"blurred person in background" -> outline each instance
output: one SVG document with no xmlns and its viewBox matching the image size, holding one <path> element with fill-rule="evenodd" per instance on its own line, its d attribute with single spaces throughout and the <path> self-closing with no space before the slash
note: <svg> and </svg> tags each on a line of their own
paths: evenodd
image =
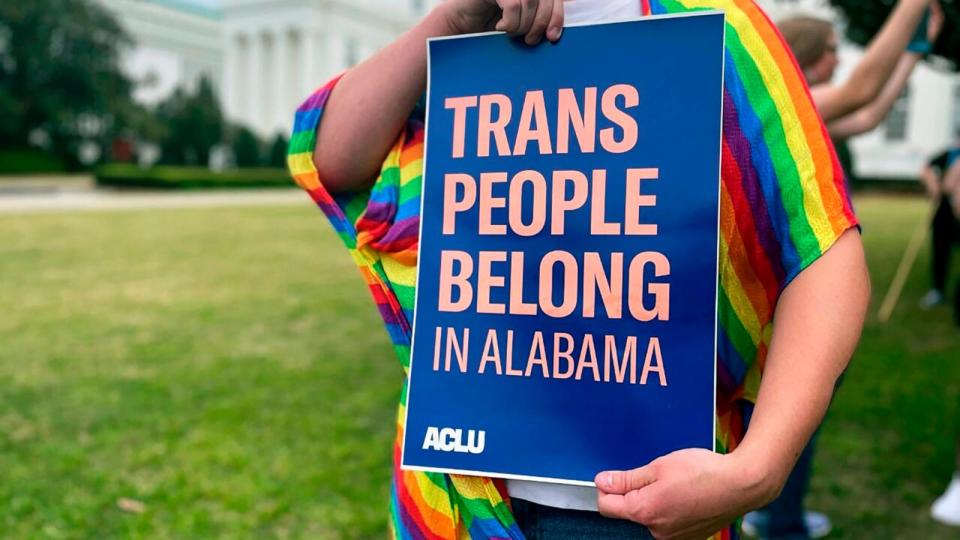
<svg viewBox="0 0 960 540">
<path fill-rule="evenodd" d="M 905 51 L 900 54 L 889 77 L 874 98 L 854 111 L 835 118 L 824 118 L 831 136 L 836 140 L 844 140 L 872 131 L 885 119 L 904 90 L 915 67 L 930 52 L 939 35 L 944 23 L 944 15 L 940 4 L 934 1 L 927 16 L 917 28 Z M 841 92 L 829 85 L 835 66 L 836 36 L 831 28 L 827 39 L 828 47 L 834 54 L 826 54 L 810 69 L 805 69 L 814 99 L 823 115 L 822 109 L 830 106 Z M 820 25 L 829 23 L 815 19 L 809 22 L 799 23 L 800 18 L 782 22 L 781 27 L 789 44 L 800 43 L 811 38 L 804 33 L 803 25 L 810 24 L 820 27 L 819 32 L 827 30 Z M 856 84 L 858 74 L 856 69 L 846 84 Z M 858 68 L 869 59 L 865 56 Z M 818 82 L 826 76 L 826 82 Z M 835 115 L 840 109 L 832 109 Z"/>
<path fill-rule="evenodd" d="M 945 491 L 933 504 L 931 508 L 931 516 L 937 521 L 944 524 L 953 526 L 960 527 L 960 439 L 958 439 L 956 448 L 955 465 L 955 471 L 949 484 Z"/>
<path fill-rule="evenodd" d="M 936 207 L 931 225 L 932 232 L 931 261 L 932 287 L 921 300 L 921 308 L 928 309 L 943 303 L 946 297 L 946 289 L 953 245 L 960 241 L 957 221 L 960 216 L 955 200 L 956 180 L 952 180 L 953 184 L 948 186 L 948 176 L 957 177 L 956 169 L 960 169 L 960 133 L 958 133 L 958 141 L 950 148 L 934 156 L 922 170 L 920 177 L 929 198 Z M 960 285 L 958 285 L 956 294 L 960 294 Z"/>
<path fill-rule="evenodd" d="M 942 279 L 941 286 L 945 284 L 950 253 L 954 244 L 960 240 L 960 179 L 960 141 L 953 148 L 935 157 L 924 170 L 922 179 L 937 208 L 933 223 L 934 279 Z M 931 506 L 931 516 L 936 520 L 947 525 L 960 526 L 960 438 L 958 438 L 955 461 L 955 470 L 951 481 L 946 490 Z M 954 320 L 956 327 L 960 330 L 960 279 L 955 283 L 954 298 Z M 944 265 L 941 269 L 936 268 L 937 264 Z M 939 299 L 943 298 L 942 288 Z"/>
<path fill-rule="evenodd" d="M 933 2 L 923 19 L 912 18 L 900 1 L 884 25 L 867 47 L 862 57 L 844 82 L 833 84 L 833 79 L 839 62 L 838 49 L 838 37 L 831 22 L 813 17 L 800 16 L 785 19 L 777 25 L 790 46 L 810 88 L 811 95 L 822 119 L 831 129 L 831 135 L 844 138 L 863 133 L 876 127 L 889 111 L 889 106 L 883 107 L 890 93 L 896 99 L 917 62 L 931 51 L 943 23 L 943 13 L 938 3 Z"/>
<path fill-rule="evenodd" d="M 943 24 L 943 13 L 938 3 L 934 2 L 922 20 L 913 19 L 900 1 L 881 30 L 870 44 L 847 80 L 837 84 L 832 83 L 838 63 L 838 37 L 831 21 L 806 16 L 797 16 L 780 21 L 778 25 L 809 85 L 812 98 L 831 136 L 839 144 L 845 144 L 846 139 L 871 131 L 883 121 L 902 92 L 914 68 L 924 56 L 930 52 Z M 821 512 L 805 511 L 804 502 L 808 486 L 815 446 L 815 435 L 801 455 L 779 497 L 763 509 L 745 515 L 743 526 L 744 533 L 768 539 L 790 539 L 823 538 L 833 529 L 830 519 Z"/>
</svg>

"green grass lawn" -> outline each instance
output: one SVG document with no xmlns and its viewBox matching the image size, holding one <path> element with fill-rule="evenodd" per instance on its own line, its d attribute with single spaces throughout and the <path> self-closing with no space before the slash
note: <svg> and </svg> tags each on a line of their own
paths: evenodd
<svg viewBox="0 0 960 540">
<path fill-rule="evenodd" d="M 881 325 L 875 316 L 914 228 L 927 217 L 928 205 L 920 199 L 868 197 L 857 200 L 857 210 L 864 227 L 864 238 L 873 284 L 871 313 L 860 344 L 825 423 L 816 460 L 809 507 L 831 513 L 838 531 L 831 537 L 840 538 L 954 539 L 960 537 L 960 530 L 935 524 L 928 516 L 930 503 L 944 490 L 954 467 L 954 445 L 960 429 L 960 332 L 952 326 L 950 310 L 944 307 L 928 311 L 919 310 L 918 299 L 929 289 L 929 250 L 924 246 L 891 321 Z M 960 276 L 960 256 L 955 255 L 953 276 Z"/>
<path fill-rule="evenodd" d="M 337 249 L 328 225 L 306 199 L 303 207 L 12 216 L 0 217 L 0 538 L 383 538 L 393 421 L 401 373 L 351 259 Z M 115 503 L 124 496 L 146 504 L 143 514 L 123 513 Z"/>
<path fill-rule="evenodd" d="M 400 371 L 356 270 L 319 213 L 306 202 L 303 207 L 258 208 L 0 216 L 0 538 L 381 538 L 385 532 L 390 450 Z M 829 512 L 837 524 L 836 538 L 956 538 L 960 531 L 934 525 L 927 517 L 927 506 L 946 484 L 952 469 L 953 441 L 960 415 L 960 340 L 945 311 L 919 312 L 915 302 L 927 287 L 925 250 L 891 323 L 881 326 L 873 319 L 824 428 L 813 481 L 811 507 Z M 926 209 L 919 200 L 869 197 L 858 201 L 873 273 L 875 305 L 885 291 L 906 241 Z M 116 503 L 123 497 L 144 503 L 142 513 L 122 511 Z"/>
</svg>

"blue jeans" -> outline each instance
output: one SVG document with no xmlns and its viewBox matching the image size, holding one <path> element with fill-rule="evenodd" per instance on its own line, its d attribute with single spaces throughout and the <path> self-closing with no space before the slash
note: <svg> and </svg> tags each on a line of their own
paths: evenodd
<svg viewBox="0 0 960 540">
<path fill-rule="evenodd" d="M 521 530 L 528 540 L 589 540 L 600 539 L 623 540 L 653 540 L 652 536 L 645 526 L 628 521 L 606 518 L 596 512 L 559 509 L 513 498 L 512 503 L 514 515 Z"/>
</svg>

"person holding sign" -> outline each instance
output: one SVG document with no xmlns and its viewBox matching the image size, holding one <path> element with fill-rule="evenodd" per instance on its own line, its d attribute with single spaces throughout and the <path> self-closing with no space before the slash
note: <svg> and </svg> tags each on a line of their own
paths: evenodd
<svg viewBox="0 0 960 540">
<path fill-rule="evenodd" d="M 858 339 L 865 315 L 869 284 L 856 221 L 832 147 L 788 49 L 764 13 L 751 0 L 575 0 L 448 0 L 402 37 L 366 61 L 321 88 L 298 109 L 288 162 L 293 176 L 325 212 L 357 262 L 383 316 L 403 369 L 408 370 L 423 151 L 423 121 L 417 105 L 424 91 L 427 61 L 423 41 L 429 37 L 499 30 L 531 46 L 562 39 L 564 21 L 589 22 L 602 18 L 683 13 L 707 8 L 725 11 L 727 35 L 721 169 L 719 332 L 716 399 L 717 453 L 706 450 L 680 450 L 630 471 L 598 471 L 595 489 L 403 470 L 398 462 L 405 415 L 400 410 L 391 499 L 391 531 L 398 538 L 695 538 L 736 536 L 730 522 L 773 499 L 827 408 L 835 382 L 847 364 Z M 928 0 L 902 0 L 918 19 Z M 748 431 L 742 419 L 753 410 Z"/>
</svg>

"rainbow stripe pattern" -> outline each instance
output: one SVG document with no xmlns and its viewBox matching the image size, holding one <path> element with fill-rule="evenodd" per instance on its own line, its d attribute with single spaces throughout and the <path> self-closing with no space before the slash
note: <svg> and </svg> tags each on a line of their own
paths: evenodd
<svg viewBox="0 0 960 540">
<path fill-rule="evenodd" d="M 718 8 L 726 13 L 726 53 L 721 170 L 721 214 L 717 417 L 718 449 L 732 452 L 745 431 L 742 413 L 756 398 L 772 332 L 773 312 L 780 293 L 797 274 L 828 250 L 843 232 L 858 224 L 845 189 L 842 170 L 798 68 L 779 32 L 752 0 L 642 0 L 644 14 L 675 13 Z M 297 111 L 287 160 L 292 176 L 324 212 L 356 262 L 382 316 L 404 374 L 394 448 L 390 530 L 394 538 L 523 538 L 512 514 L 503 483 L 487 478 L 405 471 L 399 468 L 415 284 L 424 133 L 422 118 L 412 116 L 383 163 L 380 176 L 368 191 L 331 195 L 323 187 L 312 158 L 317 129 L 327 98 L 339 79 L 335 79 L 316 91 Z M 737 537 L 734 527 L 716 534 L 717 540 Z"/>
</svg>

